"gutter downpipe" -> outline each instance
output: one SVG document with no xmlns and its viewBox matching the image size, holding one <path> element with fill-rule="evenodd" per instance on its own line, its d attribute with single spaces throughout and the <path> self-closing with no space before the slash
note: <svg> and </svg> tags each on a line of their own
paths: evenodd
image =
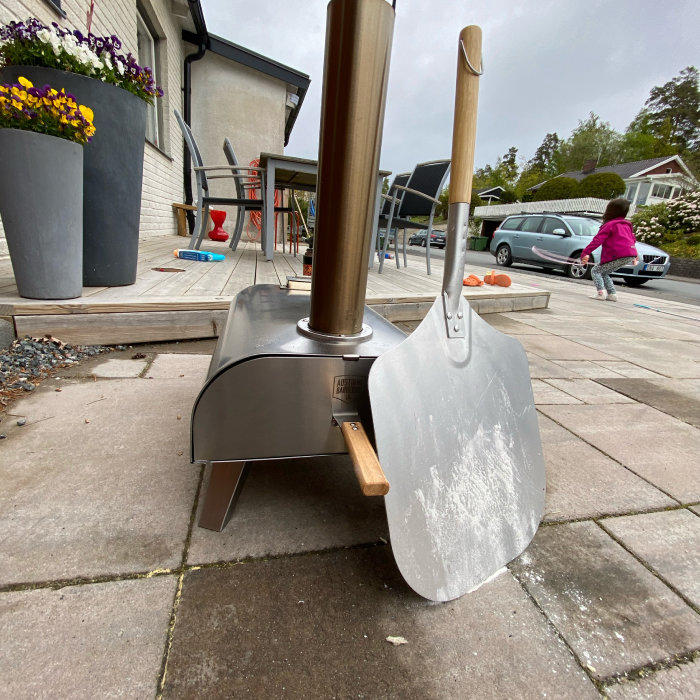
<svg viewBox="0 0 700 700">
<path fill-rule="evenodd" d="M 203 15 L 200 0 L 188 0 L 191 14 L 195 26 L 196 34 L 199 40 L 199 46 L 196 52 L 188 55 L 184 58 L 183 99 L 183 111 L 184 121 L 191 127 L 191 64 L 195 61 L 200 60 L 205 55 L 207 48 L 208 34 Z M 185 203 L 191 205 L 193 201 L 191 175 L 191 161 L 190 157 L 183 157 L 183 178 Z M 186 213 L 190 235 L 194 229 L 194 214 L 189 209 Z"/>
</svg>

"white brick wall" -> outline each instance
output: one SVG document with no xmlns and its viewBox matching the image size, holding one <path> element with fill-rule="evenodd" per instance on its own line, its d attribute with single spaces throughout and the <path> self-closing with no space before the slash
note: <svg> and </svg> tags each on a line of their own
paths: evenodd
<svg viewBox="0 0 700 700">
<path fill-rule="evenodd" d="M 176 233 L 176 224 L 171 204 L 183 201 L 182 170 L 183 145 L 173 114 L 173 107 L 182 110 L 181 100 L 182 66 L 186 48 L 181 40 L 181 29 L 169 11 L 170 0 L 144 0 L 143 4 L 147 9 L 155 26 L 165 36 L 160 40 L 165 46 L 165 56 L 162 60 L 164 73 L 157 78 L 165 91 L 162 105 L 165 122 L 163 132 L 164 153 L 147 142 L 145 148 L 140 232 L 140 238 Z M 85 31 L 90 0 L 62 0 L 62 7 L 68 17 L 63 18 L 44 0 L 0 0 L 0 22 L 19 21 L 34 17 L 46 24 L 56 21 L 60 26 Z M 96 2 L 91 31 L 98 35 L 116 35 L 122 40 L 122 51 L 136 53 L 136 0 L 110 0 L 106 2 Z M 7 253 L 2 227 L 0 222 L 0 255 Z"/>
</svg>

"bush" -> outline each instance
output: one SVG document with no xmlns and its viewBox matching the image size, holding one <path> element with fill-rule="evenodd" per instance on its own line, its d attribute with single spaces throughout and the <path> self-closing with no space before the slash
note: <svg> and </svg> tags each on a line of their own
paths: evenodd
<svg viewBox="0 0 700 700">
<path fill-rule="evenodd" d="M 622 178 L 615 173 L 595 173 L 584 178 L 579 185 L 579 196 L 584 197 L 594 197 L 608 200 L 621 196 L 626 191 L 626 186 Z"/>
<path fill-rule="evenodd" d="M 556 177 L 544 183 L 537 191 L 534 196 L 533 201 L 556 200 L 575 198 L 579 196 L 579 184 L 577 180 L 573 178 L 563 177 Z"/>
<path fill-rule="evenodd" d="M 643 242 L 654 244 L 681 242 L 685 244 L 689 243 L 689 239 L 684 239 L 685 234 L 691 233 L 695 234 L 700 228 L 700 189 L 686 194 L 673 200 L 640 208 L 631 219 L 637 239 Z"/>
<path fill-rule="evenodd" d="M 700 234 L 694 234 L 687 237 L 686 241 L 689 245 L 694 246 L 700 245 Z"/>
</svg>

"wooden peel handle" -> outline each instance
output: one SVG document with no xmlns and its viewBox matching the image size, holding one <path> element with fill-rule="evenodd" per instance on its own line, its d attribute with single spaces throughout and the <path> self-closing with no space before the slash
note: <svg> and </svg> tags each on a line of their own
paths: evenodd
<svg viewBox="0 0 700 700">
<path fill-rule="evenodd" d="M 479 76 L 476 72 L 482 71 L 482 35 L 480 27 L 473 24 L 462 29 L 458 49 L 459 54 L 457 74 L 450 183 L 449 190 L 449 203 L 470 203 L 471 194 L 476 135 L 476 124 L 478 100 Z"/>
<path fill-rule="evenodd" d="M 371 496 L 386 495 L 389 490 L 389 483 L 382 469 L 375 452 L 361 423 L 356 421 L 349 421 L 341 424 L 341 431 L 344 437 L 353 465 L 354 470 L 364 496 Z"/>
</svg>

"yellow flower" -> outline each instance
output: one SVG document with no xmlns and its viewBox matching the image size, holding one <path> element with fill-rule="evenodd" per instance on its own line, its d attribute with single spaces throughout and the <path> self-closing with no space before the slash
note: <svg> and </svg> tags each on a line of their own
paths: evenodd
<svg viewBox="0 0 700 700">
<path fill-rule="evenodd" d="M 33 87 L 33 85 L 29 80 L 22 76 L 18 77 L 18 82 L 26 89 Z"/>
<path fill-rule="evenodd" d="M 94 115 L 93 110 L 86 106 L 80 105 L 78 108 L 82 114 L 85 119 L 91 124 L 93 121 Z"/>
</svg>

